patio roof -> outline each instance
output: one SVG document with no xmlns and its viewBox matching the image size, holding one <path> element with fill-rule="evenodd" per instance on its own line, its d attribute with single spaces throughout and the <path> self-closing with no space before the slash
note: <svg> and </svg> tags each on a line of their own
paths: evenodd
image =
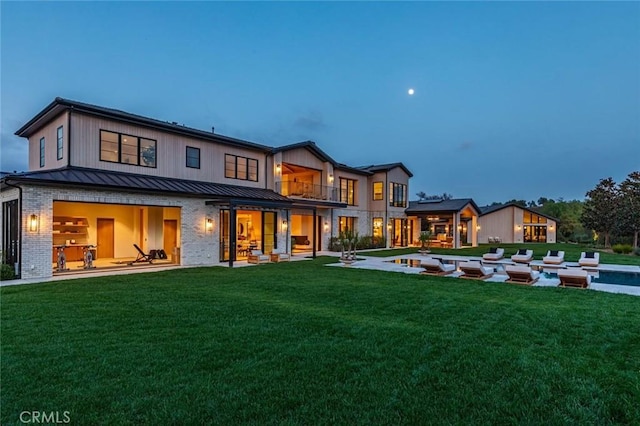
<svg viewBox="0 0 640 426">
<path fill-rule="evenodd" d="M 478 215 L 480 214 L 481 210 L 471 198 L 467 198 L 463 199 L 433 200 L 410 201 L 409 206 L 405 211 L 405 213 L 410 214 L 433 213 L 454 213 L 463 210 L 467 205 L 471 205 Z"/>
<path fill-rule="evenodd" d="M 535 214 L 545 217 L 554 221 L 559 222 L 559 219 L 549 215 L 542 213 L 535 209 L 528 207 L 522 205 L 514 202 L 508 202 L 510 203 L 487 206 L 480 207 L 481 215 L 483 216 L 500 210 L 509 207 L 517 207 Z"/>
<path fill-rule="evenodd" d="M 60 169 L 21 173 L 5 176 L 0 180 L 3 184 L 8 181 L 42 185 L 79 187 L 85 189 L 90 188 L 109 189 L 121 191 L 126 190 L 133 192 L 171 194 L 201 198 L 230 199 L 257 200 L 277 202 L 289 205 L 292 203 L 290 199 L 268 189 L 246 187 L 197 181 L 159 177 L 153 176 L 75 167 L 69 167 Z"/>
</svg>

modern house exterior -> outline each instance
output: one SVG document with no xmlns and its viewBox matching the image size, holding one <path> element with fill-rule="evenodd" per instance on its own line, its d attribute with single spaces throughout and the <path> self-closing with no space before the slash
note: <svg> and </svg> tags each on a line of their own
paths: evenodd
<svg viewBox="0 0 640 426">
<path fill-rule="evenodd" d="M 408 188 L 411 172 L 401 163 L 353 167 L 338 163 L 311 141 L 273 147 L 195 129 L 118 110 L 60 98 L 56 98 L 15 133 L 29 140 L 29 171 L 4 175 L 0 178 L 2 211 L 2 253 L 5 263 L 14 264 L 21 278 L 46 278 L 56 272 L 56 258 L 62 249 L 69 261 L 79 261 L 89 248 L 98 259 L 107 259 L 115 264 L 138 255 L 135 244 L 144 252 L 163 250 L 179 265 L 218 265 L 246 259 L 250 249 L 296 251 L 307 251 L 315 256 L 316 251 L 327 249 L 331 239 L 347 228 L 365 235 L 384 237 L 388 246 L 406 246 L 413 242 L 418 223 L 406 215 Z"/>
<path fill-rule="evenodd" d="M 505 243 L 555 243 L 557 234 L 557 219 L 534 210 L 515 203 L 481 207 L 481 213 L 478 223 L 478 240 L 482 243 L 498 241 Z"/>
<path fill-rule="evenodd" d="M 459 248 L 463 246 L 477 246 L 478 242 L 477 234 L 478 220 L 480 213 L 480 209 L 472 199 L 468 198 L 443 200 L 441 199 L 431 200 L 411 201 L 406 211 L 409 218 L 420 223 L 419 231 L 431 231 L 435 241 L 446 247 Z"/>
</svg>

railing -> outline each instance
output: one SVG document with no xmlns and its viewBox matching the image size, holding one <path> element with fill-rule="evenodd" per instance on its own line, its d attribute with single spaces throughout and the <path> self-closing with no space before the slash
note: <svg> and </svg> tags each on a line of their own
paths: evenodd
<svg viewBox="0 0 640 426">
<path fill-rule="evenodd" d="M 301 182 L 286 181 L 276 182 L 276 191 L 282 195 L 286 196 L 318 200 L 333 201 L 339 201 L 337 188 L 332 187 Z"/>
</svg>

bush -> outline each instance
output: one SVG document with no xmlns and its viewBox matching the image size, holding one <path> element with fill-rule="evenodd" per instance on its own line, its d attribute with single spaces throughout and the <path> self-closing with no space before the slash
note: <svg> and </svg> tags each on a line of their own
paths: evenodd
<svg viewBox="0 0 640 426">
<path fill-rule="evenodd" d="M 381 248 L 386 248 L 386 239 L 382 237 L 364 236 L 359 238 L 357 245 L 358 250 L 366 249 Z M 329 243 L 328 247 L 329 251 L 338 252 L 342 251 L 342 245 L 338 237 L 331 237 Z"/>
<path fill-rule="evenodd" d="M 612 246 L 612 250 L 616 253 L 621 254 L 628 254 L 632 252 L 633 251 L 633 247 L 629 244 L 614 244 L 616 245 Z"/>
<path fill-rule="evenodd" d="M 0 280 L 4 281 L 5 280 L 11 280 L 16 278 L 16 275 L 14 269 L 15 268 L 10 265 L 6 264 L 2 264 L 0 268 Z"/>
</svg>

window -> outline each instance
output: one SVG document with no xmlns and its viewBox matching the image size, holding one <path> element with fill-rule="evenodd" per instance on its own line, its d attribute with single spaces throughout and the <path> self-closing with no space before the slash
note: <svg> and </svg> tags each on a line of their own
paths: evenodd
<svg viewBox="0 0 640 426">
<path fill-rule="evenodd" d="M 45 165 L 45 139 L 43 136 L 40 140 L 40 167 L 44 167 Z"/>
<path fill-rule="evenodd" d="M 339 216 L 339 232 L 341 233 L 347 231 L 354 231 L 355 229 L 355 219 L 356 218 L 352 217 Z"/>
<path fill-rule="evenodd" d="M 355 205 L 355 185 L 356 181 L 351 179 L 340 178 L 340 201 L 349 205 Z"/>
<path fill-rule="evenodd" d="M 225 154 L 225 177 L 227 178 L 245 180 L 254 181 L 258 182 L 258 160 L 235 155 Z"/>
<path fill-rule="evenodd" d="M 407 195 L 407 185 L 398 183 L 390 182 L 389 187 L 390 198 L 389 205 L 393 207 L 406 207 Z"/>
<path fill-rule="evenodd" d="M 199 169 L 200 167 L 200 149 L 198 148 L 186 146 L 186 167 Z"/>
<path fill-rule="evenodd" d="M 156 153 L 157 144 L 156 140 L 148 139 L 136 136 L 101 130 L 100 133 L 100 161 L 113 162 L 136 165 L 147 167 L 156 167 L 157 162 Z"/>
<path fill-rule="evenodd" d="M 383 200 L 383 182 L 374 182 L 373 185 L 373 199 L 374 201 L 378 201 Z"/>
<path fill-rule="evenodd" d="M 57 128 L 57 159 L 60 160 L 63 158 L 63 126 L 61 126 Z"/>
<path fill-rule="evenodd" d="M 377 237 L 378 238 L 383 237 L 383 218 L 381 217 L 374 217 L 373 220 L 373 234 L 372 232 L 373 237 Z"/>
<path fill-rule="evenodd" d="M 547 223 L 547 219 L 545 217 L 526 211 L 525 210 L 523 217 L 523 223 L 527 224 L 534 223 Z"/>
</svg>

